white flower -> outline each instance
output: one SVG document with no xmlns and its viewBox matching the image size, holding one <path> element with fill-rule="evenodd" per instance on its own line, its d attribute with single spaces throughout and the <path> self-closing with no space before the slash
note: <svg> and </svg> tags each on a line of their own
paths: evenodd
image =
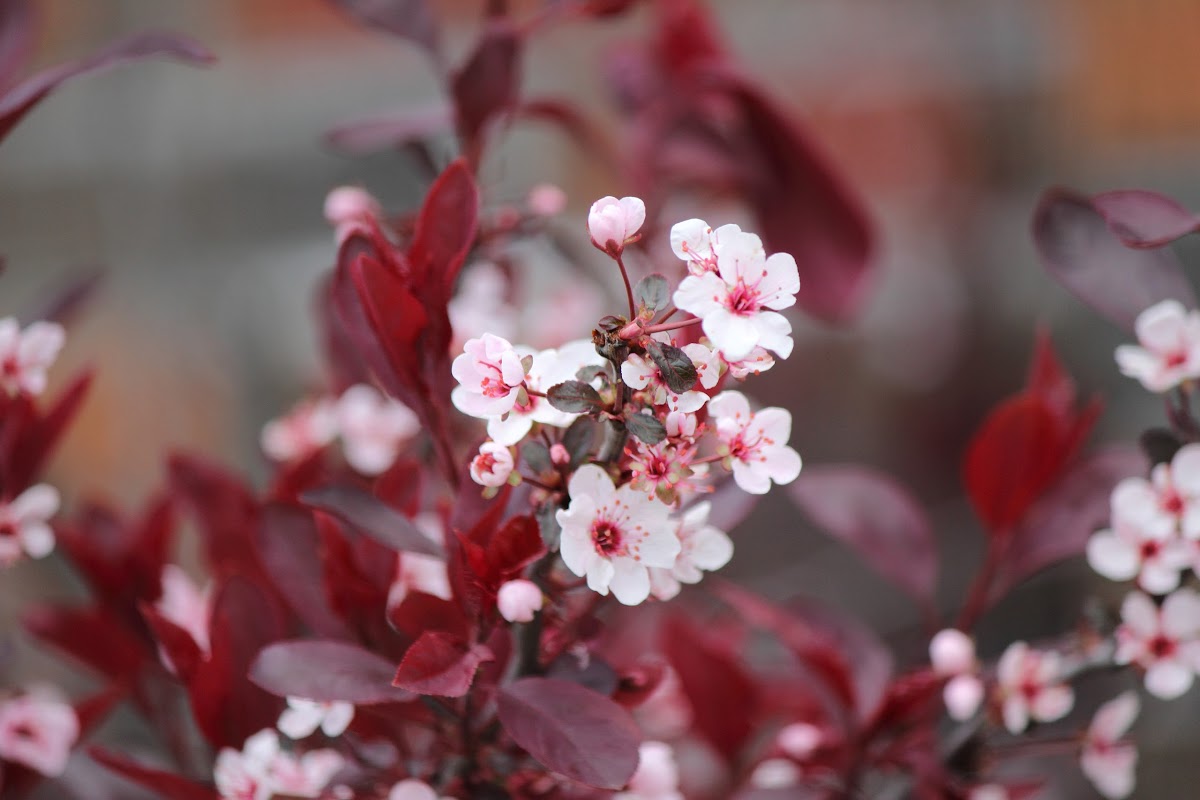
<svg viewBox="0 0 1200 800">
<path fill-rule="evenodd" d="M 807 723 L 797 722 L 788 725 L 779 731 L 776 737 L 776 742 L 781 749 L 792 758 L 802 761 L 809 759 L 820 747 L 824 739 L 824 735 L 820 727 Z"/>
<path fill-rule="evenodd" d="M 1176 300 L 1164 300 L 1140 313 L 1135 323 L 1135 331 L 1140 345 L 1121 345 L 1116 350 L 1116 360 L 1121 372 L 1140 381 L 1146 389 L 1152 392 L 1166 392 L 1184 381 L 1200 376 L 1200 312 L 1187 310 Z"/>
<path fill-rule="evenodd" d="M 943 689 L 943 699 L 950 717 L 956 720 L 963 721 L 975 715 L 984 698 L 984 685 L 978 675 L 979 667 L 973 640 L 966 634 L 956 629 L 943 629 L 932 638 L 930 646 L 930 660 L 935 673 L 948 679 Z"/>
<path fill-rule="evenodd" d="M 41 321 L 32 323 L 22 331 L 16 318 L 9 317 L 0 320 L 0 388 L 11 393 L 22 392 L 31 395 L 39 395 L 45 390 L 47 383 L 47 372 L 57 357 L 65 341 L 65 330 L 57 323 Z"/>
<path fill-rule="evenodd" d="M 1122 481 L 1115 487 L 1111 498 L 1112 528 L 1098 531 L 1090 538 L 1087 548 L 1088 563 L 1100 574 L 1113 580 L 1121 581 L 1136 578 L 1143 589 L 1154 594 L 1167 594 L 1179 586 L 1180 573 L 1190 562 L 1189 548 L 1176 534 L 1176 519 L 1160 509 L 1157 494 L 1149 482 L 1139 478 L 1130 478 Z"/>
<path fill-rule="evenodd" d="M 260 440 L 261 447 L 269 458 L 284 463 L 299 460 L 325 447 L 336 437 L 338 428 L 336 411 L 332 403 L 326 398 L 301 403 L 284 417 L 268 422 L 263 428 Z"/>
<path fill-rule="evenodd" d="M 694 584 L 700 582 L 705 571 L 712 572 L 725 566 L 733 556 L 733 544 L 726 533 L 708 523 L 711 506 L 709 501 L 701 501 L 688 508 L 677 521 L 676 534 L 680 542 L 680 551 L 671 569 L 655 568 L 651 570 L 651 580 L 654 593 L 658 599 L 667 600 L 679 593 L 681 583 Z"/>
<path fill-rule="evenodd" d="M 634 197 L 626 197 L 618 199 L 609 195 L 597 201 L 591 206 L 588 216 L 588 228 L 593 244 L 598 248 L 613 255 L 619 254 L 627 242 L 636 235 L 644 223 L 646 214 L 645 205 L 641 199 Z"/>
<path fill-rule="evenodd" d="M 45 776 L 58 776 L 64 772 L 72 748 L 78 738 L 80 730 L 78 718 L 72 707 L 49 696 L 33 692 L 0 702 L 0 759 L 25 766 Z"/>
<path fill-rule="evenodd" d="M 382 212 L 378 201 L 363 188 L 352 186 L 341 186 L 332 190 L 327 194 L 324 205 L 324 216 L 331 225 L 339 228 L 379 216 Z"/>
<path fill-rule="evenodd" d="M 1128 691 L 1100 707 L 1088 729 L 1081 756 L 1081 769 L 1103 797 L 1109 800 L 1122 800 L 1131 794 L 1135 785 L 1135 774 L 1138 755 L 1136 747 L 1133 743 L 1122 740 L 1139 713 L 1140 705 L 1136 692 Z"/>
<path fill-rule="evenodd" d="M 504 619 L 510 622 L 529 622 L 533 620 L 535 615 L 542 607 L 544 599 L 541 589 L 531 581 L 522 579 L 506 581 L 500 587 L 497 594 L 497 604 L 499 612 Z"/>
<path fill-rule="evenodd" d="M 715 419 L 715 427 L 721 443 L 719 450 L 731 466 L 736 483 L 743 490 L 752 494 L 764 494 L 769 491 L 771 483 L 788 484 L 799 475 L 802 462 L 797 452 L 788 446 L 791 428 L 791 414 L 784 409 L 772 407 L 753 413 L 745 396 L 735 391 L 725 391 L 712 398 L 709 404 L 709 415 Z"/>
<path fill-rule="evenodd" d="M 635 353 L 628 356 L 621 366 L 622 379 L 625 384 L 645 394 L 647 401 L 654 405 L 667 404 L 670 410 L 686 413 L 695 413 L 710 399 L 705 392 L 694 389 L 677 394 L 668 387 L 657 364 L 651 359 Z M 715 386 L 720 376 L 720 356 L 702 344 L 692 343 L 681 348 L 695 367 L 697 375 L 697 384 L 706 390 Z"/>
<path fill-rule="evenodd" d="M 513 471 L 514 463 L 512 454 L 509 448 L 492 441 L 486 441 L 480 445 L 478 453 L 471 463 L 469 471 L 473 481 L 486 487 L 496 487 L 504 485 Z"/>
<path fill-rule="evenodd" d="M 1188 589 L 1181 589 L 1168 596 L 1159 609 L 1145 593 L 1133 592 L 1126 597 L 1121 610 L 1122 623 L 1117 632 L 1117 648 L 1114 659 L 1118 664 L 1135 664 L 1145 670 L 1145 686 L 1151 694 L 1162 699 L 1173 699 L 1185 693 L 1193 683 L 1196 669 L 1200 666 L 1200 596 Z"/>
<path fill-rule="evenodd" d="M 415 435 L 420 429 L 420 424 L 415 414 L 406 406 L 384 395 L 372 386 L 361 384 L 348 388 L 338 400 L 337 409 L 338 426 L 346 459 L 350 466 L 363 475 L 375 476 L 386 471 L 394 462 L 403 442 Z"/>
<path fill-rule="evenodd" d="M 195 584 L 184 570 L 173 564 L 165 564 L 161 576 L 161 594 L 154 607 L 165 619 L 188 632 L 202 652 L 207 655 L 210 649 L 209 627 L 212 605 L 212 585 L 208 584 L 202 589 Z"/>
<path fill-rule="evenodd" d="M 0 504 L 0 567 L 8 566 L 16 562 L 23 552 L 31 558 L 43 558 L 53 551 L 55 544 L 55 535 L 48 521 L 58 511 L 60 504 L 59 494 L 55 488 L 46 484 L 37 484 L 27 489 L 10 502 Z"/>
<path fill-rule="evenodd" d="M 287 697 L 288 708 L 280 714 L 277 726 L 280 731 L 293 740 L 300 740 L 313 734 L 318 728 L 329 738 L 340 736 L 354 719 L 355 709 L 351 703 L 343 702 L 320 702 L 298 697 Z"/>
<path fill-rule="evenodd" d="M 703 330 L 713 345 L 727 361 L 742 360 L 758 345 L 786 359 L 792 349 L 790 322 L 776 312 L 794 305 L 799 279 L 795 261 L 789 254 L 777 253 L 766 259 L 758 236 L 740 232 L 720 244 L 716 254 L 718 271 L 686 276 L 673 295 L 676 306 L 701 318 Z"/>
<path fill-rule="evenodd" d="M 345 764 L 344 757 L 332 749 L 309 750 L 300 756 L 282 752 L 277 753 L 269 766 L 267 779 L 274 794 L 292 797 L 315 798 L 319 797 L 334 775 L 342 769 Z"/>
<path fill-rule="evenodd" d="M 772 355 L 762 347 L 756 346 L 748 355 L 741 359 L 732 361 L 726 360 L 726 364 L 731 375 L 738 380 L 743 380 L 751 375 L 758 375 L 774 366 L 775 361 Z"/>
<path fill-rule="evenodd" d="M 1073 690 L 1062 682 L 1063 673 L 1061 661 L 1057 653 L 1050 651 L 1035 651 L 1024 642 L 1014 642 L 1003 654 L 997 666 L 997 678 L 1002 705 L 1002 714 L 1006 728 L 1013 734 L 1019 734 L 1027 728 L 1031 718 L 1039 722 L 1051 722 L 1060 719 L 1070 712 L 1074 702 Z"/>
<path fill-rule="evenodd" d="M 763 761 L 756 766 L 749 779 L 752 786 L 759 789 L 783 789 L 796 786 L 801 780 L 803 776 L 799 767 L 790 760 L 782 758 L 771 758 Z"/>
<path fill-rule="evenodd" d="M 406 779 L 394 785 L 389 792 L 387 800 L 439 800 L 437 793 L 432 787 L 422 781 L 414 779 Z M 450 798 L 440 798 L 440 800 L 450 800 Z"/>
<path fill-rule="evenodd" d="M 586 576 L 589 587 L 603 595 L 611 591 L 622 604 L 635 605 L 644 601 L 651 591 L 648 567 L 672 568 L 680 551 L 680 543 L 668 520 L 668 507 L 626 485 L 616 488 L 607 473 L 596 465 L 584 465 L 576 471 L 569 481 L 570 507 L 557 511 L 557 519 L 561 527 L 561 555 L 566 566 L 577 576 Z"/>
<path fill-rule="evenodd" d="M 679 773 L 671 746 L 661 742 L 647 741 L 640 744 L 638 766 L 625 791 L 615 794 L 612 800 L 683 800 L 684 796 L 679 791 Z"/>
<path fill-rule="evenodd" d="M 248 738 L 240 751 L 226 747 L 218 753 L 214 767 L 214 778 L 217 791 L 224 800 L 268 800 L 274 793 L 269 774 L 273 762 L 280 752 L 278 736 L 273 729 L 265 729 Z"/>
<path fill-rule="evenodd" d="M 718 270 L 717 255 L 723 243 L 734 241 L 743 233 L 737 224 L 724 225 L 714 231 L 705 221 L 698 219 L 690 219 L 678 223 L 673 226 L 670 233 L 670 244 L 675 255 L 686 263 L 690 274 L 697 275 Z"/>
<path fill-rule="evenodd" d="M 463 351 L 452 363 L 452 373 L 460 385 L 453 389 L 451 399 L 455 406 L 465 414 L 481 418 L 498 417 L 512 410 L 518 401 L 525 374 L 520 356 L 508 341 L 489 333 L 477 339 L 467 340 Z"/>
<path fill-rule="evenodd" d="M 536 352 L 519 349 L 518 354 L 532 359 L 529 371 L 525 378 L 525 387 L 544 393 L 553 386 L 568 380 L 575 380 L 578 369 L 590 365 L 600 365 L 606 363 L 590 340 L 576 340 L 565 344 L 558 348 Z M 498 444 L 515 445 L 528 435 L 534 423 L 563 427 L 569 426 L 579 415 L 555 409 L 545 398 L 527 394 L 523 403 L 517 402 L 506 416 L 488 419 L 488 435 Z"/>
</svg>

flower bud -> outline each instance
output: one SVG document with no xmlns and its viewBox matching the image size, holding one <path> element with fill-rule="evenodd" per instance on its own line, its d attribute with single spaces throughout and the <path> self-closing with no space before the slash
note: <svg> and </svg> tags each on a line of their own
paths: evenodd
<svg viewBox="0 0 1200 800">
<path fill-rule="evenodd" d="M 505 582 L 499 589 L 497 596 L 497 603 L 500 615 L 510 622 L 528 622 L 532 621 L 536 612 L 543 606 L 543 596 L 539 587 L 530 581 L 522 579 Z"/>
<path fill-rule="evenodd" d="M 968 635 L 956 629 L 945 629 L 935 634 L 930 644 L 930 657 L 932 666 L 937 673 L 944 676 L 960 675 L 974 670 L 975 664 L 975 650 L 974 643 Z"/>
<path fill-rule="evenodd" d="M 485 487 L 499 487 L 506 483 L 514 467 L 513 457 L 509 449 L 492 441 L 486 441 L 480 447 L 479 453 L 472 461 L 470 467 L 470 475 L 475 482 Z"/>
<path fill-rule="evenodd" d="M 965 721 L 974 715 L 982 702 L 984 695 L 984 687 L 982 681 L 972 674 L 961 674 L 949 681 L 943 691 L 943 697 L 950 717 L 958 721 Z"/>
<path fill-rule="evenodd" d="M 554 443 L 549 450 L 551 461 L 557 466 L 564 466 L 569 464 L 571 460 L 570 453 L 562 443 Z"/>
<path fill-rule="evenodd" d="M 329 223 L 338 228 L 357 223 L 380 214 L 381 210 L 377 201 L 365 190 L 359 187 L 343 186 L 334 189 L 327 195 L 324 206 L 324 216 Z"/>
<path fill-rule="evenodd" d="M 823 737 L 819 727 L 807 723 L 795 723 L 782 728 L 777 737 L 777 742 L 782 750 L 790 756 L 799 760 L 804 760 L 810 757 L 820 745 Z"/>
<path fill-rule="evenodd" d="M 588 220 L 589 232 L 594 245 L 598 248 L 614 256 L 619 254 L 628 240 L 637 234 L 645 220 L 645 206 L 641 199 L 634 197 L 617 198 L 608 196 L 595 202 L 589 211 Z"/>
<path fill-rule="evenodd" d="M 548 217 L 557 215 L 565 209 L 567 202 L 567 197 L 564 191 L 556 185 L 544 183 L 532 188 L 528 196 L 528 204 L 531 212 L 539 216 Z"/>
</svg>

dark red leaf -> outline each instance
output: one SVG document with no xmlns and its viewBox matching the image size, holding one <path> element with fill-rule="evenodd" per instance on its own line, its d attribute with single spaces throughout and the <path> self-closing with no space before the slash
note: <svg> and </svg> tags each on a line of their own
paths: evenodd
<svg viewBox="0 0 1200 800">
<path fill-rule="evenodd" d="M 412 695 L 391 685 L 396 665 L 386 658 L 348 642 L 330 640 L 279 641 L 266 647 L 256 657 L 249 670 L 249 678 L 260 687 L 280 697 L 299 697 L 321 702 L 345 702 L 362 705 L 407 701 L 413 699 Z"/>
<path fill-rule="evenodd" d="M 28 487 L 43 470 L 47 461 L 81 408 L 93 378 L 93 373 L 89 370 L 79 375 L 51 403 L 47 411 L 41 412 L 27 397 L 19 396 L 7 400 L 8 405 L 0 416 L 0 488 L 5 496 L 15 496 Z"/>
<path fill-rule="evenodd" d="M 176 675 L 185 683 L 189 683 L 203 666 L 205 655 L 190 632 L 167 619 L 152 606 L 142 605 L 141 612 L 152 633 L 173 667 Z"/>
<path fill-rule="evenodd" d="M 1173 199 L 1159 193 L 1143 190 L 1116 190 L 1095 195 L 1092 199 L 1094 207 L 1104 218 L 1109 228 L 1127 247 L 1153 248 L 1165 245 L 1200 228 L 1200 218 Z"/>
<path fill-rule="evenodd" d="M 238 573 L 257 577 L 263 574 L 254 544 L 254 536 L 259 524 L 259 504 L 250 487 L 235 475 L 218 465 L 190 455 L 176 454 L 169 461 L 170 485 L 178 497 L 184 501 L 198 522 L 210 566 L 217 575 Z"/>
<path fill-rule="evenodd" d="M 206 65 L 215 62 L 215 56 L 200 44 L 189 38 L 173 34 L 149 32 L 136 35 L 116 42 L 90 56 L 43 70 L 0 95 L 0 142 L 39 103 L 64 82 L 84 74 L 95 72 L 124 63 L 164 56 L 171 59 L 194 65 Z"/>
<path fill-rule="evenodd" d="M 320 556 L 320 538 L 310 512 L 290 505 L 272 503 L 264 506 L 256 538 L 259 557 L 275 588 L 301 620 L 318 635 L 329 638 L 342 638 L 347 630 L 331 608 L 325 592 L 313 590 L 323 585 L 324 571 Z"/>
<path fill-rule="evenodd" d="M 1003 402 L 989 414 L 969 445 L 964 464 L 964 477 L 967 490 L 978 515 L 993 534 L 1012 533 L 1008 529 L 1020 520 L 1029 507 L 1054 480 L 1063 462 L 1061 445 L 1062 431 L 1056 415 L 1041 397 L 1027 393 L 1022 393 Z"/>
<path fill-rule="evenodd" d="M 712 641 L 685 619 L 677 616 L 669 619 L 662 632 L 663 651 L 671 663 L 693 708 L 693 725 L 697 733 L 704 737 L 727 759 L 732 761 L 746 744 L 755 727 L 754 715 L 759 699 L 756 685 L 742 665 L 733 647 Z"/>
<path fill-rule="evenodd" d="M 93 746 L 88 749 L 88 755 L 95 761 L 124 778 L 163 797 L 173 800 L 220 800 L 216 791 L 179 775 L 143 765 L 123 755 L 107 749 Z"/>
<path fill-rule="evenodd" d="M 1189 307 L 1195 307 L 1195 296 L 1174 255 L 1168 250 L 1136 250 L 1126 247 L 1112 232 L 1089 198 L 1066 189 L 1051 189 L 1043 194 L 1033 218 L 1033 239 L 1043 264 L 1052 275 L 1082 301 L 1126 330 L 1132 330 L 1134 321 L 1141 311 L 1163 299 L 1175 299 Z"/>
<path fill-rule="evenodd" d="M 350 486 L 328 486 L 306 492 L 301 499 L 310 507 L 329 514 L 339 519 L 356 531 L 396 551 L 412 552 L 444 558 L 444 549 L 425 535 L 412 521 L 395 511 L 369 492 Z"/>
<path fill-rule="evenodd" d="M 916 599 L 925 608 L 932 608 L 937 579 L 938 557 L 932 527 L 926 512 L 904 487 L 887 475 L 865 467 L 849 465 L 808 467 L 788 489 L 789 496 L 820 528 L 850 547 L 872 568 Z"/>
<path fill-rule="evenodd" d="M 486 546 L 486 559 L 492 575 L 498 584 L 504 580 L 516 577 L 524 568 L 538 560 L 547 552 L 536 519 L 528 514 L 511 518 L 491 537 Z"/>
<path fill-rule="evenodd" d="M 426 631 L 442 631 L 464 639 L 469 636 L 469 623 L 462 609 L 455 602 L 414 590 L 406 595 L 403 601 L 389 608 L 387 614 L 388 622 L 393 628 L 407 636 L 410 642 L 415 640 Z"/>
<path fill-rule="evenodd" d="M 487 647 L 479 644 L 471 644 L 456 635 L 440 631 L 427 631 L 409 648 L 395 673 L 393 685 L 417 694 L 460 697 L 466 694 L 474 680 L 476 671 L 481 663 L 493 660 L 493 655 Z"/>
<path fill-rule="evenodd" d="M 125 684 L 135 679 L 149 655 L 148 645 L 124 626 L 105 608 L 34 607 L 24 615 L 23 624 L 30 634 L 45 643 L 67 654 L 116 683 Z"/>
<path fill-rule="evenodd" d="M 636 723 L 626 710 L 609 698 L 577 684 L 549 678 L 523 678 L 501 689 L 497 697 L 498 716 L 504 728 L 517 744 L 545 766 L 572 779 L 597 788 L 615 790 L 624 788 L 636 769 L 641 735 Z"/>
<path fill-rule="evenodd" d="M 456 122 L 464 150 L 472 163 L 478 164 L 481 156 L 482 138 L 489 123 L 499 114 L 512 111 L 517 104 L 520 75 L 521 39 L 513 26 L 503 19 L 492 19 L 471 56 L 459 71 L 452 77 L 451 90 L 455 105 Z"/>
<path fill-rule="evenodd" d="M 331 2 L 362 24 L 370 27 L 416 43 L 436 54 L 439 46 L 439 35 L 437 21 L 426 0 L 331 0 Z"/>
<path fill-rule="evenodd" d="M 450 164 L 431 186 L 416 222 L 414 238 L 407 252 L 408 260 L 414 284 L 426 287 L 422 299 L 427 307 L 442 308 L 452 295 L 459 271 L 474 242 L 478 225 L 479 192 L 469 168 L 462 158 Z"/>
<path fill-rule="evenodd" d="M 1146 474 L 1149 466 L 1144 455 L 1132 447 L 1112 447 L 1084 456 L 1045 494 L 1032 507 L 1013 535 L 995 584 L 994 595 L 1001 596 L 1018 583 L 1057 562 L 1083 554 L 1091 534 L 1106 524 L 1110 517 L 1110 495 L 1117 483 L 1124 478 Z"/>
</svg>

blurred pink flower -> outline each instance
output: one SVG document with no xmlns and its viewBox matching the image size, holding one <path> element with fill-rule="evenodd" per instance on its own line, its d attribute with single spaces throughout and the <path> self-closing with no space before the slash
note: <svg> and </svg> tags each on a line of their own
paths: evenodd
<svg viewBox="0 0 1200 800">
<path fill-rule="evenodd" d="M 40 321 L 32 323 L 22 331 L 16 318 L 8 317 L 0 320 L 0 386 L 5 391 L 12 393 L 22 392 L 31 395 L 40 395 L 46 388 L 48 370 L 53 364 L 65 342 L 65 332 L 61 325 L 51 322 Z"/>
<path fill-rule="evenodd" d="M 0 759 L 24 765 L 46 776 L 60 776 L 65 769 L 71 750 L 79 735 L 79 722 L 73 707 L 35 691 L 0 702 Z"/>
<path fill-rule="evenodd" d="M 55 546 L 55 535 L 48 522 L 59 510 L 60 496 L 55 488 L 46 484 L 38 484 L 28 488 L 14 499 L 5 503 L 0 503 L 0 568 L 16 563 L 23 553 L 31 558 L 42 558 L 50 554 Z"/>
</svg>

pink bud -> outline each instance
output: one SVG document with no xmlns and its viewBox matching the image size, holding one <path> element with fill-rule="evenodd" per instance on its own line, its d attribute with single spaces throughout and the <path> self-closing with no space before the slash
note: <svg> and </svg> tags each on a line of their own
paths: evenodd
<svg viewBox="0 0 1200 800">
<path fill-rule="evenodd" d="M 479 453 L 472 461 L 470 467 L 470 473 L 473 480 L 478 484 L 489 487 L 495 487 L 502 486 L 508 479 L 514 467 L 514 462 L 512 454 L 508 448 L 488 440 L 481 445 Z"/>
<path fill-rule="evenodd" d="M 358 187 L 345 186 L 336 188 L 327 195 L 324 206 L 324 216 L 331 225 L 338 227 L 362 221 L 379 215 L 381 210 L 377 201 L 365 190 Z"/>
<path fill-rule="evenodd" d="M 597 248 L 614 255 L 619 254 L 627 241 L 639 231 L 645 220 L 645 206 L 641 199 L 634 197 L 617 198 L 608 196 L 595 202 L 590 209 L 588 217 L 588 227 L 593 243 Z"/>
<path fill-rule="evenodd" d="M 571 459 L 570 453 L 562 443 L 554 443 L 549 450 L 551 461 L 558 466 L 564 466 L 569 464 Z"/>
<path fill-rule="evenodd" d="M 946 629 L 937 633 L 930 642 L 930 658 L 934 670 L 944 676 L 958 675 L 973 671 L 975 666 L 975 652 L 974 643 L 968 635 L 956 629 Z"/>
<path fill-rule="evenodd" d="M 780 747 L 789 755 L 798 760 L 804 760 L 810 757 L 820 745 L 823 737 L 820 729 L 816 726 L 806 723 L 795 723 L 782 728 L 777 737 L 777 741 Z"/>
<path fill-rule="evenodd" d="M 528 196 L 528 204 L 531 211 L 537 215 L 547 217 L 554 216 L 560 213 L 565 209 L 567 202 L 567 197 L 564 191 L 556 185 L 545 183 L 533 187 Z"/>
<path fill-rule="evenodd" d="M 536 612 L 543 606 L 543 596 L 539 587 L 530 581 L 522 579 L 505 582 L 499 589 L 497 596 L 497 603 L 500 615 L 510 622 L 528 622 L 532 621 Z"/>
<path fill-rule="evenodd" d="M 984 695 L 984 687 L 982 681 L 972 674 L 962 674 L 950 680 L 946 685 L 943 691 L 943 698 L 951 718 L 960 721 L 965 721 L 974 715 L 982 702 Z"/>
</svg>

